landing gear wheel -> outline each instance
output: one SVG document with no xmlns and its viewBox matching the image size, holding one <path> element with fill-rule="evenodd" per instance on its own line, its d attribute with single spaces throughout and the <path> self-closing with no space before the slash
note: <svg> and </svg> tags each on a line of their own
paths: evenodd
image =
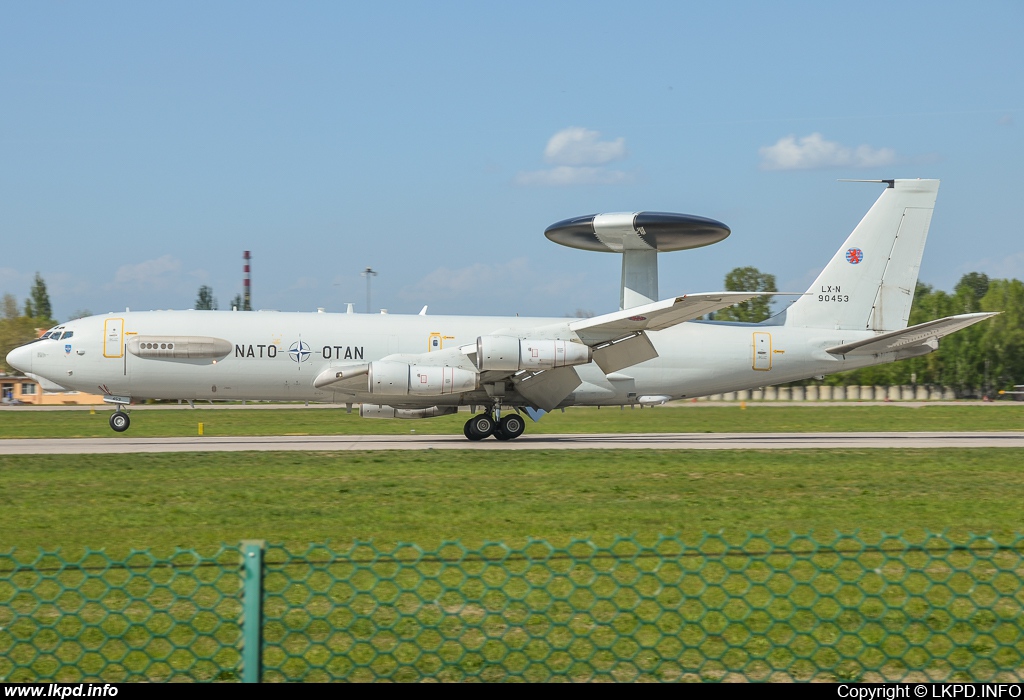
<svg viewBox="0 0 1024 700">
<path fill-rule="evenodd" d="M 482 414 L 469 419 L 465 425 L 464 432 L 467 438 L 474 441 L 482 440 L 490 435 L 494 430 L 494 422 L 487 414 Z"/>
<path fill-rule="evenodd" d="M 110 427 L 116 432 L 124 432 L 130 427 L 130 419 L 127 413 L 118 410 L 110 416 L 109 421 Z"/>
<path fill-rule="evenodd" d="M 523 419 L 519 414 L 512 413 L 503 417 L 500 422 L 498 429 L 495 433 L 495 437 L 501 440 L 513 440 L 519 437 L 525 431 L 525 423 Z"/>
</svg>

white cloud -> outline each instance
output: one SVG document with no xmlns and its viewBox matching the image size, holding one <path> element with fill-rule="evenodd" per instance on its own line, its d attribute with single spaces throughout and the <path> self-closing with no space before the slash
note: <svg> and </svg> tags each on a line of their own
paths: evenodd
<svg viewBox="0 0 1024 700">
<path fill-rule="evenodd" d="M 773 145 L 760 148 L 761 168 L 767 170 L 818 169 L 840 167 L 869 168 L 887 165 L 895 162 L 895 152 L 888 148 L 873 148 L 867 145 L 851 148 L 834 141 L 828 141 L 819 133 L 815 132 L 807 136 L 798 138 L 792 135 L 781 138 Z"/>
<path fill-rule="evenodd" d="M 559 166 L 550 169 L 518 173 L 515 179 L 515 184 L 529 186 L 603 185 L 630 183 L 634 179 L 632 174 L 623 171 L 598 167 L 587 167 Z"/>
<path fill-rule="evenodd" d="M 999 258 L 987 258 L 963 264 L 959 268 L 961 273 L 976 272 L 984 272 L 993 278 L 1002 279 L 1024 279 L 1024 251 L 1018 251 Z"/>
<path fill-rule="evenodd" d="M 623 136 L 613 140 L 601 140 L 601 132 L 581 127 L 569 127 L 556 133 L 549 139 L 544 152 L 544 160 L 554 167 L 547 169 L 519 172 L 514 180 L 515 184 L 522 186 L 612 185 L 633 182 L 634 175 L 624 171 L 606 167 L 610 163 L 625 158 L 627 153 Z"/>
<path fill-rule="evenodd" d="M 30 272 L 23 272 L 13 268 L 3 267 L 0 270 L 0 293 L 11 293 L 20 299 L 28 296 L 34 279 L 34 274 Z"/>
<path fill-rule="evenodd" d="M 477 295 L 481 289 L 491 289 L 497 281 L 515 280 L 514 285 L 521 295 L 547 300 L 555 296 L 563 295 L 582 282 L 582 274 L 565 274 L 554 277 L 544 276 L 525 258 L 517 258 L 500 264 L 477 263 L 466 267 L 453 269 L 445 267 L 438 268 L 428 274 L 418 282 L 402 291 L 402 297 L 422 302 Z"/>
<path fill-rule="evenodd" d="M 289 288 L 292 290 L 318 290 L 320 287 L 319 279 L 309 276 L 299 276 Z"/>
<path fill-rule="evenodd" d="M 158 258 L 131 265 L 124 265 L 118 268 L 114 276 L 113 284 L 117 286 L 162 287 L 178 280 L 181 270 L 181 261 L 170 255 L 165 255 Z"/>
<path fill-rule="evenodd" d="M 558 132 L 550 138 L 544 152 L 544 160 L 550 164 L 561 166 L 588 166 L 603 165 L 626 157 L 625 139 L 620 137 L 612 141 L 602 141 L 600 132 L 580 127 L 570 127 Z"/>
<path fill-rule="evenodd" d="M 516 279 L 530 272 L 525 258 L 518 258 L 499 265 L 477 263 L 467 267 L 455 269 L 443 267 L 435 269 L 418 282 L 405 296 L 417 299 L 426 298 L 447 299 L 469 294 L 476 294 L 481 288 L 490 288 L 496 279 Z"/>
</svg>

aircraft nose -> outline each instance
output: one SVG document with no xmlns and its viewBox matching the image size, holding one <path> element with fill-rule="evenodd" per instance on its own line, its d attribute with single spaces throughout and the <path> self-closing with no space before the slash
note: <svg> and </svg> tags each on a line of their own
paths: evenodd
<svg viewBox="0 0 1024 700">
<path fill-rule="evenodd" d="M 30 373 L 32 368 L 32 352 L 30 346 L 20 346 L 10 351 L 5 358 L 8 365 L 24 373 Z"/>
</svg>

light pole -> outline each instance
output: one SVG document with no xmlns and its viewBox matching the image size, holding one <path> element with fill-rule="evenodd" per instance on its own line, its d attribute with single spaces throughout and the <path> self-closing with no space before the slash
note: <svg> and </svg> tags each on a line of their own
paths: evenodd
<svg viewBox="0 0 1024 700">
<path fill-rule="evenodd" d="M 371 314 L 371 279 L 373 276 L 377 276 L 378 273 L 368 266 L 362 273 L 360 274 L 366 278 L 366 283 L 367 289 L 366 294 L 367 300 L 366 304 L 367 304 L 366 312 Z"/>
</svg>

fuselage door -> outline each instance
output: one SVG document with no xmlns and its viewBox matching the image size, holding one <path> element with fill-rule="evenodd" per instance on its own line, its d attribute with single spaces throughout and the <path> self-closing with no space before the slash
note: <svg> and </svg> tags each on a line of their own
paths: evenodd
<svg viewBox="0 0 1024 700">
<path fill-rule="evenodd" d="M 772 358 L 771 337 L 770 333 L 764 332 L 755 332 L 753 335 L 753 369 L 760 371 L 770 371 L 772 364 Z"/>
<path fill-rule="evenodd" d="M 103 356 L 109 358 L 121 358 L 124 354 L 124 320 L 121 318 L 109 318 L 104 320 L 104 335 Z"/>
<path fill-rule="evenodd" d="M 440 350 L 443 348 L 443 338 L 441 333 L 434 332 L 429 335 L 428 346 L 428 352 Z"/>
</svg>

